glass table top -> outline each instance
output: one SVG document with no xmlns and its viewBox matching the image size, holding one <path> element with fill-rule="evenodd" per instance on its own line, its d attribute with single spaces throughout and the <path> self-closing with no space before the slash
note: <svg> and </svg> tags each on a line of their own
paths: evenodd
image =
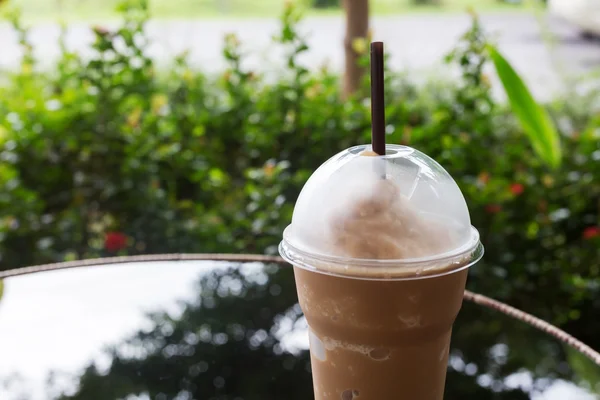
<svg viewBox="0 0 600 400">
<path fill-rule="evenodd" d="M 0 303 L 0 398 L 4 400 L 110 400 L 115 399 L 138 400 L 216 400 L 313 399 L 306 323 L 297 304 L 292 268 L 254 263 L 178 261 L 174 262 L 146 262 L 82 268 L 33 274 L 5 279 L 3 296 Z M 445 399 L 509 400 L 591 400 L 600 398 L 600 369 L 583 356 L 545 334 L 494 311 L 466 301 L 454 327 Z"/>
</svg>

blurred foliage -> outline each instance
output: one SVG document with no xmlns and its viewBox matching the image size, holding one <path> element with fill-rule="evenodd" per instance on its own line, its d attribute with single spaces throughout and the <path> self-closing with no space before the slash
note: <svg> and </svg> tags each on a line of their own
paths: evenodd
<svg viewBox="0 0 600 400">
<path fill-rule="evenodd" d="M 317 8 L 337 8 L 341 7 L 341 0 L 311 0 L 312 2 L 312 7 Z"/>
<path fill-rule="evenodd" d="M 215 79 L 191 69 L 183 53 L 165 74 L 158 74 L 146 51 L 149 42 L 143 28 L 149 14 L 144 0 L 130 0 L 121 7 L 125 21 L 116 28 L 95 27 L 92 57 L 84 58 L 62 46 L 62 56 L 52 73 L 38 73 L 27 33 L 16 13 L 11 13 L 11 22 L 18 33 L 24 55 L 19 71 L 6 72 L 0 91 L 0 266 L 5 269 L 56 261 L 120 254 L 182 252 L 239 252 L 275 254 L 284 227 L 290 222 L 295 198 L 312 171 L 334 153 L 353 145 L 370 141 L 370 104 L 359 96 L 341 102 L 338 76 L 325 68 L 310 72 L 298 59 L 308 46 L 297 30 L 298 13 L 287 6 L 275 44 L 285 49 L 281 74 L 276 80 L 243 67 L 243 46 L 235 35 L 227 35 L 223 55 L 228 67 Z M 467 32 L 446 61 L 460 68 L 461 77 L 452 83 L 419 85 L 391 72 L 387 73 L 387 141 L 414 146 L 438 160 L 457 180 L 470 206 L 472 222 L 480 231 L 486 250 L 485 259 L 472 270 L 470 288 L 503 300 L 557 324 L 595 347 L 600 347 L 600 229 L 600 125 L 598 97 L 573 97 L 552 103 L 547 108 L 560 133 L 564 153 L 561 169 L 553 170 L 537 157 L 512 113 L 492 97 L 489 77 L 484 72 L 489 61 L 484 39 Z"/>
<path fill-rule="evenodd" d="M 412 2 L 416 5 L 440 5 L 444 2 L 441 0 L 412 0 Z"/>
<path fill-rule="evenodd" d="M 582 386 L 595 393 L 600 394 L 600 370 L 596 364 L 585 356 L 574 349 L 565 345 L 565 351 L 569 364 L 575 373 Z"/>
</svg>

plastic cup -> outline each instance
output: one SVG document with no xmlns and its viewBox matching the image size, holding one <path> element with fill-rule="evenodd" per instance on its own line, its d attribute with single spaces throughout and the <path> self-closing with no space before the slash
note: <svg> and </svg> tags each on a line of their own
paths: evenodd
<svg viewBox="0 0 600 400">
<path fill-rule="evenodd" d="M 369 156 L 369 146 L 357 146 L 344 151 L 331 158 L 314 173 L 304 187 L 296 204 L 291 225 L 285 230 L 279 253 L 294 266 L 299 302 L 308 323 L 315 400 L 387 399 L 439 400 L 443 397 L 452 326 L 461 306 L 469 267 L 482 257 L 483 251 L 477 230 L 471 226 L 468 208 L 460 190 L 449 174 L 431 158 L 409 147 L 388 145 L 386 156 Z"/>
</svg>

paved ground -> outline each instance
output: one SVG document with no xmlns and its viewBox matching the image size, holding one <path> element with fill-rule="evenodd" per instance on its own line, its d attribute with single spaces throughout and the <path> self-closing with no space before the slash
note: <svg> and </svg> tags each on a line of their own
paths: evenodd
<svg viewBox="0 0 600 400">
<path fill-rule="evenodd" d="M 600 41 L 591 41 L 582 39 L 576 29 L 552 18 L 547 18 L 545 22 L 556 40 L 554 46 L 549 46 L 542 38 L 542 24 L 535 16 L 523 14 L 489 14 L 482 17 L 483 26 L 497 38 L 500 47 L 530 84 L 537 96 L 548 97 L 565 86 L 562 70 L 571 75 L 578 75 L 600 67 Z M 207 71 L 217 71 L 224 65 L 220 53 L 224 33 L 237 32 L 251 55 L 246 62 L 248 66 L 267 70 L 274 69 L 281 65 L 281 53 L 269 47 L 271 35 L 278 30 L 278 21 L 273 19 L 252 19 L 248 20 L 177 21 L 155 21 L 148 25 L 148 33 L 154 42 L 148 51 L 161 65 L 167 65 L 177 53 L 189 48 L 192 64 Z M 442 56 L 452 48 L 458 38 L 470 25 L 469 17 L 465 15 L 441 15 L 415 14 L 400 16 L 374 18 L 372 23 L 376 39 L 385 41 L 387 50 L 392 56 L 392 67 L 419 71 L 423 76 L 429 74 L 444 75 L 450 70 L 440 64 Z M 310 35 L 311 49 L 304 58 L 305 63 L 317 66 L 327 61 L 333 68 L 341 69 L 343 58 L 342 40 L 343 36 L 343 22 L 341 17 L 309 18 L 302 23 L 302 29 Z M 59 30 L 56 25 L 46 24 L 33 29 L 31 35 L 37 54 L 43 65 L 49 66 L 59 53 L 57 42 Z M 0 68 L 17 66 L 19 52 L 14 33 L 5 25 L 0 25 Z M 92 37 L 88 27 L 83 24 L 70 25 L 67 43 L 69 47 L 85 54 Z"/>
</svg>

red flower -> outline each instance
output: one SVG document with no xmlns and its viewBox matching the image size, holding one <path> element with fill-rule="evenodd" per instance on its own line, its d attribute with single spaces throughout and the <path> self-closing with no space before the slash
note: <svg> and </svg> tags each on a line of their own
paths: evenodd
<svg viewBox="0 0 600 400">
<path fill-rule="evenodd" d="M 518 183 L 514 183 L 510 185 L 510 189 L 509 189 L 512 194 L 516 196 L 522 194 L 524 190 L 524 186 L 522 184 Z"/>
<path fill-rule="evenodd" d="M 120 232 L 108 232 L 105 237 L 104 246 L 107 251 L 112 252 L 116 252 L 123 249 L 127 247 L 127 236 Z"/>
<path fill-rule="evenodd" d="M 586 228 L 583 232 L 583 238 L 587 240 L 600 236 L 600 227 L 598 226 L 593 226 Z"/>
<path fill-rule="evenodd" d="M 485 207 L 486 212 L 493 214 L 499 213 L 502 209 L 502 208 L 500 205 L 496 204 L 490 204 Z"/>
</svg>

